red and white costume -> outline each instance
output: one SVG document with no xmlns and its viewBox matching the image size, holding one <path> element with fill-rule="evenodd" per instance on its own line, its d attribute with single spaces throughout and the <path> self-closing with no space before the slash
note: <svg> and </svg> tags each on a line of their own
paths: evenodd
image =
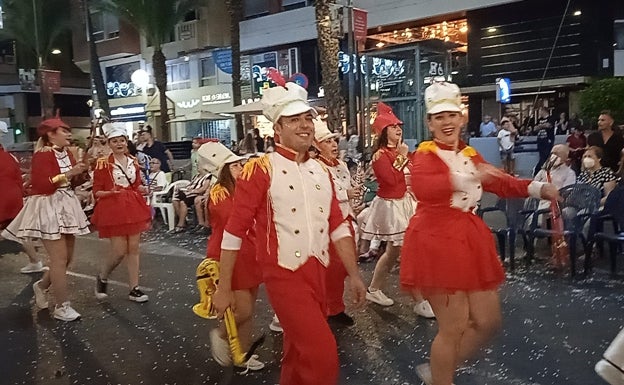
<svg viewBox="0 0 624 385">
<path fill-rule="evenodd" d="M 72 154 L 65 149 L 59 149 L 46 146 L 34 153 L 32 160 L 31 194 L 27 199 L 22 209 L 17 216 L 2 233 L 3 237 L 14 240 L 29 238 L 36 238 L 50 240 L 59 240 L 62 234 L 83 235 L 89 233 L 88 222 L 79 202 L 69 182 L 54 183 L 52 178 L 68 171 L 77 163 Z"/>
<path fill-rule="evenodd" d="M 299 164 L 295 160 L 296 153 L 278 145 L 275 152 L 250 160 L 245 166 L 242 174 L 237 182 L 234 203 L 238 213 L 231 216 L 226 226 L 221 247 L 226 250 L 239 250 L 248 230 L 255 226 L 257 237 L 257 259 L 261 267 L 268 296 L 284 330 L 283 353 L 280 385 L 334 385 L 338 378 L 338 357 L 335 339 L 326 321 L 325 286 L 325 268 L 330 262 L 328 248 L 330 239 L 335 240 L 350 236 L 350 231 L 335 196 L 331 179 L 325 168 L 317 161 L 309 159 Z"/>
<path fill-rule="evenodd" d="M 119 191 L 113 194 L 103 196 L 97 199 L 93 215 L 91 220 L 97 229 L 101 238 L 132 235 L 140 233 L 149 229 L 151 222 L 151 211 L 144 198 L 138 189 L 141 185 L 140 170 L 135 158 L 128 156 L 127 166 L 123 167 L 112 154 L 107 157 L 98 159 L 95 167 L 93 181 L 93 193 L 96 198 L 99 191 Z"/>
<path fill-rule="evenodd" d="M 373 157 L 372 164 L 373 170 L 378 183 L 377 195 L 371 203 L 368 216 L 362 224 L 362 239 L 376 239 L 391 242 L 396 246 L 401 246 L 408 223 L 416 208 L 416 203 L 411 195 L 407 191 L 407 187 L 404 168 L 408 166 L 409 162 L 397 162 L 398 150 L 393 147 L 383 147 L 378 150 Z"/>
<path fill-rule="evenodd" d="M 210 191 L 210 198 L 208 204 L 209 215 L 212 232 L 207 243 L 207 252 L 206 257 L 211 259 L 220 260 L 221 246 L 225 227 L 230 217 L 235 213 L 234 207 L 234 197 L 229 194 L 228 190 L 219 184 L 215 184 Z M 232 290 L 244 290 L 258 287 L 262 280 L 262 273 L 256 258 L 256 243 L 255 228 L 252 226 L 244 236 L 236 260 L 232 277 Z"/>
<path fill-rule="evenodd" d="M 482 184 L 476 176 L 477 166 L 485 161 L 477 151 L 461 142 L 458 152 L 438 142 L 428 141 L 422 143 L 412 157 L 411 186 L 418 202 L 418 210 L 411 220 L 406 232 L 400 269 L 400 283 L 405 288 L 418 288 L 424 293 L 452 293 L 456 291 L 474 291 L 495 289 L 504 281 L 504 271 L 496 250 L 493 237 L 483 220 L 474 213 L 483 190 L 505 197 L 539 197 L 542 183 L 528 180 L 520 180 L 502 172 L 492 181 Z"/>
<path fill-rule="evenodd" d="M 344 281 L 348 274 L 332 243 L 330 242 L 329 249 L 330 259 L 330 263 L 327 269 L 326 280 L 327 302 L 327 313 L 329 316 L 338 314 L 345 311 L 345 307 L 343 298 L 344 292 Z M 351 233 L 355 236 L 353 224 L 355 216 L 348 197 L 347 191 L 352 188 L 350 172 L 345 162 L 336 159 L 332 160 L 327 159 L 321 155 L 316 159 L 323 163 L 331 175 L 334 185 L 336 195 L 343 217 L 347 218 Z"/>
<path fill-rule="evenodd" d="M 9 153 L 4 150 L 0 144 L 0 185 L 3 191 L 3 199 L 0 200 L 0 229 L 6 227 L 11 220 L 15 218 L 23 206 L 23 182 L 20 168 L 17 160 Z"/>
</svg>

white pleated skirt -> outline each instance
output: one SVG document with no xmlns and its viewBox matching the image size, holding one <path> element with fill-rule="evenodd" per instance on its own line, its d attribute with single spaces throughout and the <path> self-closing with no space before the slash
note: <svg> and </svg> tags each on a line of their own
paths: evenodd
<svg viewBox="0 0 624 385">
<path fill-rule="evenodd" d="M 361 223 L 362 232 L 361 238 L 370 240 L 375 239 L 383 241 L 390 242 L 395 246 L 402 246 L 404 235 L 410 219 L 414 215 L 416 208 L 416 202 L 411 195 L 406 193 L 403 198 L 397 199 L 388 199 L 377 197 L 374 198 L 369 208 L 369 215 Z"/>
<path fill-rule="evenodd" d="M 24 206 L 17 216 L 2 233 L 2 237 L 18 242 L 28 239 L 35 239 L 56 240 L 60 239 L 62 234 L 83 235 L 90 233 L 88 220 L 82 209 L 80 202 L 71 189 L 58 189 L 51 195 L 34 195 L 27 198 Z"/>
</svg>

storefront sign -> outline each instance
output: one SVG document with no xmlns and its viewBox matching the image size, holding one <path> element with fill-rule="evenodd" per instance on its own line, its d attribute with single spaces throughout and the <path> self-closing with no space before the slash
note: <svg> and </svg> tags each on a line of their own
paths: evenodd
<svg viewBox="0 0 624 385">
<path fill-rule="evenodd" d="M 232 53 L 231 49 L 217 49 L 212 51 L 213 59 L 218 68 L 225 73 L 232 74 Z"/>
<path fill-rule="evenodd" d="M 130 105 L 120 106 L 111 110 L 111 117 L 116 121 L 137 121 L 146 119 L 146 112 L 144 104 L 134 104 Z"/>
<path fill-rule="evenodd" d="M 353 32 L 355 40 L 358 41 L 365 42 L 367 38 L 367 11 L 362 9 L 354 8 L 353 11 Z"/>
<path fill-rule="evenodd" d="M 111 97 L 124 97 L 135 96 L 139 94 L 140 88 L 136 87 L 133 82 L 125 83 L 127 82 L 108 82 L 106 85 L 107 95 Z"/>
<path fill-rule="evenodd" d="M 496 101 L 503 103 L 509 103 L 511 99 L 511 81 L 507 78 L 498 78 L 496 81 Z"/>
<path fill-rule="evenodd" d="M 176 102 L 176 107 L 183 109 L 192 109 L 197 106 L 201 103 L 201 105 L 210 105 L 217 104 L 230 103 L 232 99 L 230 92 L 219 92 L 217 93 L 205 94 L 198 98 L 187 99 Z"/>
</svg>

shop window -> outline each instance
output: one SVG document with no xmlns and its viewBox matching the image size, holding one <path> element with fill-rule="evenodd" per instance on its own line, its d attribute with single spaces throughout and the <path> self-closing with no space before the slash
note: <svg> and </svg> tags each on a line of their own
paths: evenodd
<svg viewBox="0 0 624 385">
<path fill-rule="evenodd" d="M 119 36 L 119 21 L 118 17 L 109 13 L 101 11 L 91 12 L 91 18 L 94 34 L 93 34 L 95 42 L 100 41 L 116 38 Z M 89 39 L 88 32 L 87 33 L 87 39 Z"/>
<path fill-rule="evenodd" d="M 113 65 L 105 67 L 107 94 L 109 98 L 120 98 L 139 95 L 141 91 L 132 81 L 131 77 L 134 72 L 140 68 L 140 62 L 136 61 L 117 65 Z"/>
<path fill-rule="evenodd" d="M 167 65 L 167 79 L 168 81 L 167 90 L 176 90 L 187 89 L 191 88 L 189 62 L 183 62 L 182 63 L 178 63 Z"/>
<path fill-rule="evenodd" d="M 214 60 L 212 56 L 201 59 L 200 64 L 200 86 L 210 86 L 217 85 L 217 75 L 216 66 Z"/>
</svg>

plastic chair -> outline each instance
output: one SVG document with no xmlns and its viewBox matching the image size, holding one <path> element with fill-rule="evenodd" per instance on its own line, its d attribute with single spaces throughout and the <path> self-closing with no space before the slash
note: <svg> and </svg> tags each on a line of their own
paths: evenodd
<svg viewBox="0 0 624 385">
<path fill-rule="evenodd" d="M 164 199 L 176 188 L 183 188 L 189 185 L 191 181 L 185 180 L 178 180 L 167 185 L 165 189 L 159 192 L 154 192 L 152 196 L 152 202 L 151 204 L 154 209 L 160 209 L 161 214 L 166 225 L 168 225 L 170 231 L 174 229 L 175 225 L 175 213 L 172 202 L 168 202 Z"/>
<path fill-rule="evenodd" d="M 477 214 L 487 223 L 492 221 L 491 216 L 498 214 L 499 218 L 502 214 L 504 218 L 504 224 L 501 226 L 489 226 L 490 230 L 496 237 L 498 242 L 501 261 L 505 261 L 507 254 L 507 244 L 509 248 L 509 267 L 512 272 L 515 268 L 515 258 L 516 240 L 517 234 L 522 235 L 525 249 L 528 247 L 528 237 L 525 236 L 525 232 L 527 219 L 533 212 L 537 206 L 536 200 L 532 198 L 525 199 L 521 198 L 499 198 L 493 206 L 481 207 L 477 210 Z"/>
<path fill-rule="evenodd" d="M 598 214 L 600 206 L 601 192 L 596 188 L 587 184 L 574 184 L 560 189 L 560 194 L 564 201 L 560 203 L 564 225 L 564 230 L 563 234 L 567 240 L 570 258 L 571 277 L 576 276 L 577 240 L 580 239 L 584 248 L 585 254 L 592 245 L 591 238 L 591 230 L 587 237 L 584 234 L 584 226 L 588 223 Z M 533 216 L 531 226 L 533 238 L 544 238 L 554 236 L 554 231 L 550 229 L 540 228 L 538 222 L 538 217 L 542 214 L 550 214 L 550 208 L 536 210 Z M 587 274 L 591 268 L 591 258 L 585 258 L 584 273 Z"/>
</svg>

